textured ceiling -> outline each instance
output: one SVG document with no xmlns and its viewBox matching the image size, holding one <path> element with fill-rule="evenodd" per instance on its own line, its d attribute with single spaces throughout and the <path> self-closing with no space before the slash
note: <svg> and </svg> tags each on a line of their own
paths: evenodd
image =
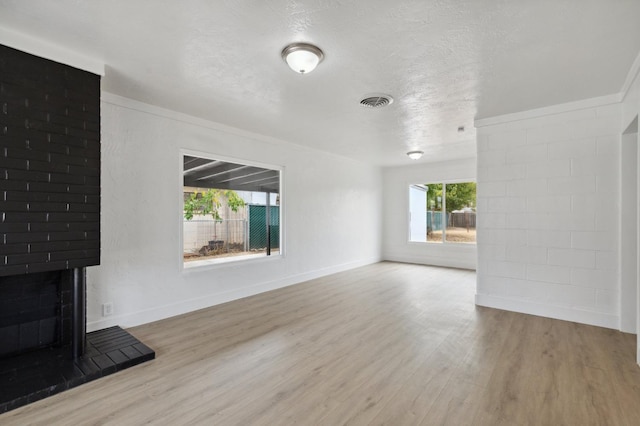
<svg viewBox="0 0 640 426">
<path fill-rule="evenodd" d="M 636 0 L 307 0 L 189 0 L 185 1 L 133 0 L 0 0 L 0 27 L 29 35 L 104 61 L 107 66 L 102 88 L 109 92 L 269 136 L 382 165 L 410 164 L 405 152 L 419 148 L 427 153 L 421 161 L 436 161 L 475 156 L 474 119 L 618 93 L 640 48 L 640 1 Z M 321 47 L 327 56 L 312 74 L 300 75 L 289 70 L 279 55 L 284 46 L 295 41 L 311 42 Z M 388 108 L 367 109 L 358 105 L 360 98 L 373 93 L 388 93 L 396 99 Z M 459 134 L 457 127 L 465 125 L 466 131 Z"/>
</svg>

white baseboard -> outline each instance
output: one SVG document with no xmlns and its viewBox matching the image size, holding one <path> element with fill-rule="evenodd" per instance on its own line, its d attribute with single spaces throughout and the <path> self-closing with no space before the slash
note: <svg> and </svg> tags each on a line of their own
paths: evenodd
<svg viewBox="0 0 640 426">
<path fill-rule="evenodd" d="M 470 262 L 454 258 L 441 258 L 418 256 L 397 255 L 387 254 L 383 256 L 383 260 L 388 261 L 406 263 L 419 264 L 431 266 L 438 266 L 472 270 L 476 270 L 476 266 L 475 262 Z"/>
<path fill-rule="evenodd" d="M 506 298 L 482 294 L 476 294 L 475 299 L 476 305 L 493 308 L 545 317 L 591 325 L 603 327 L 617 330 L 619 325 L 619 317 L 615 315 L 607 314 L 564 307 Z"/>
<path fill-rule="evenodd" d="M 265 292 L 311 280 L 336 273 L 379 262 L 381 258 L 372 258 L 333 266 L 291 276 L 278 280 L 268 281 L 231 291 L 204 296 L 175 303 L 156 307 L 149 309 L 101 319 L 87 323 L 87 331 L 90 332 L 117 325 L 126 328 L 144 324 L 179 315 Z"/>
</svg>

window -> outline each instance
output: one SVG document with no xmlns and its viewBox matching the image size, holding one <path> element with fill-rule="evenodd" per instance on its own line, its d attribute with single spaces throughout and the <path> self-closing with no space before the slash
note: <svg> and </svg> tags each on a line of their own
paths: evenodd
<svg viewBox="0 0 640 426">
<path fill-rule="evenodd" d="M 409 240 L 413 242 L 454 243 L 476 243 L 476 182 L 462 182 L 460 183 L 431 183 L 409 185 L 409 203 L 410 219 Z"/>
<path fill-rule="evenodd" d="M 281 203 L 281 171 L 278 167 L 260 166 L 193 155 L 183 154 L 183 202 L 182 206 L 183 236 L 182 234 L 184 268 L 204 265 L 276 255 L 281 253 L 280 227 L 281 219 L 280 207 Z"/>
</svg>

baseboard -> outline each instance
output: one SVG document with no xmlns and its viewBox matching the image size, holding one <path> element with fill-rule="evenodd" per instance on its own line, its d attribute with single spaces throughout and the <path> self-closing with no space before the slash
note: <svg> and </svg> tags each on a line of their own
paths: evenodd
<svg viewBox="0 0 640 426">
<path fill-rule="evenodd" d="M 550 318 L 603 327 L 617 330 L 619 325 L 619 317 L 615 315 L 601 313 L 577 309 L 525 301 L 482 294 L 476 294 L 475 299 L 476 305 L 493 308 Z"/>
<path fill-rule="evenodd" d="M 419 264 L 431 266 L 438 266 L 462 269 L 476 270 L 476 266 L 475 262 L 466 262 L 463 260 L 452 258 L 441 258 L 418 256 L 395 255 L 387 254 L 383 256 L 383 260 L 388 261 L 406 263 Z"/>
<path fill-rule="evenodd" d="M 265 292 L 288 286 L 367 265 L 380 262 L 381 258 L 372 258 L 363 260 L 341 264 L 283 278 L 278 280 L 268 281 L 226 292 L 213 294 L 144 310 L 93 321 L 87 323 L 87 331 L 90 332 L 118 325 L 124 328 L 145 324 L 202 309 Z"/>
</svg>

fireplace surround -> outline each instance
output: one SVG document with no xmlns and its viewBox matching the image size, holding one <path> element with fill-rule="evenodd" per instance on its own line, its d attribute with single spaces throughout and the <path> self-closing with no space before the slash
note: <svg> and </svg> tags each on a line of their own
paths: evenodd
<svg viewBox="0 0 640 426">
<path fill-rule="evenodd" d="M 100 76 L 8 47 L 0 46 L 0 413 L 153 358 L 154 352 L 118 326 L 86 335 L 86 268 L 100 264 Z"/>
</svg>

